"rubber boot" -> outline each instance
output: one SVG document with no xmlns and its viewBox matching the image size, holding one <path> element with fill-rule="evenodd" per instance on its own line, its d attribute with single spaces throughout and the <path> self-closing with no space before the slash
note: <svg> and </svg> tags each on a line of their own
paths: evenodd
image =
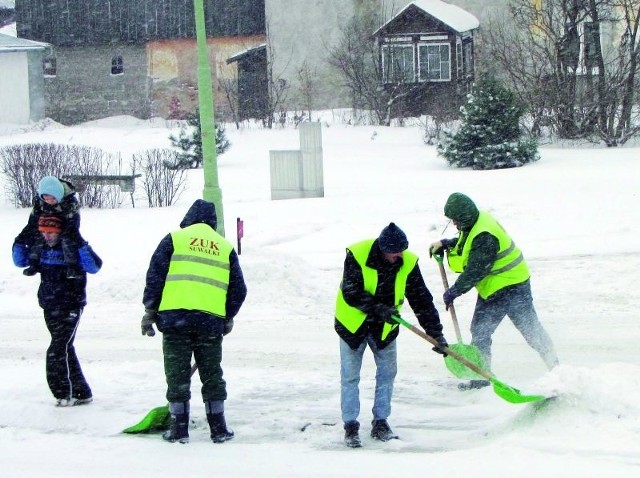
<svg viewBox="0 0 640 478">
<path fill-rule="evenodd" d="M 224 415 L 224 401 L 207 401 L 205 404 L 207 418 L 210 428 L 210 438 L 215 443 L 221 443 L 230 440 L 234 437 L 234 432 L 228 429 L 227 430 L 226 421 Z"/>
<path fill-rule="evenodd" d="M 184 444 L 189 442 L 188 426 L 189 424 L 189 412 L 190 410 L 189 401 L 184 402 L 172 402 L 169 404 L 170 414 L 170 428 L 163 434 L 162 438 L 167 441 L 172 442 L 177 442 Z"/>
</svg>

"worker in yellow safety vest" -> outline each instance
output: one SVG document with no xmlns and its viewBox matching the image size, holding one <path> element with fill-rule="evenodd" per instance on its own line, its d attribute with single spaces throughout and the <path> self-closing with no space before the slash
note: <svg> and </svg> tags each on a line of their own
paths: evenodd
<svg viewBox="0 0 640 478">
<path fill-rule="evenodd" d="M 368 345 L 374 356 L 376 367 L 376 385 L 374 398 L 371 437 L 381 441 L 397 438 L 386 421 L 390 414 L 393 385 L 397 370 L 397 355 L 396 340 L 399 324 L 391 317 L 398 314 L 406 297 L 420 324 L 428 334 L 438 341 L 440 347 L 434 347 L 434 351 L 443 354 L 447 343 L 443 335 L 438 312 L 433 303 L 433 298 L 425 283 L 418 266 L 418 256 L 408 250 L 408 241 L 404 232 L 393 222 L 382 230 L 378 238 L 360 241 L 347 248 L 342 281 L 337 296 L 334 327 L 340 338 L 341 382 L 341 410 L 345 433 L 345 445 L 353 448 L 361 446 L 358 417 L 360 409 L 358 385 L 364 351 Z"/>
<path fill-rule="evenodd" d="M 491 353 L 492 335 L 505 316 L 509 317 L 531 347 L 538 352 L 549 369 L 558 364 L 558 358 L 552 341 L 540 322 L 533 304 L 530 282 L 530 272 L 522 252 L 501 225 L 487 211 L 480 211 L 472 200 L 464 194 L 457 192 L 450 195 L 444 207 L 444 213 L 459 230 L 459 235 L 451 239 L 442 239 L 430 245 L 430 255 L 447 253 L 447 261 L 451 270 L 460 274 L 454 284 L 445 291 L 443 298 L 447 310 L 456 298 L 475 287 L 478 296 L 471 324 L 472 344 L 478 347 L 489 367 L 491 363 Z M 459 385 L 461 389 L 479 388 L 490 385 L 487 380 L 473 380 L 468 383 Z"/>
<path fill-rule="evenodd" d="M 154 323 L 163 334 L 164 366 L 171 421 L 169 430 L 162 437 L 169 442 L 188 442 L 191 365 L 193 355 L 203 385 L 201 390 L 213 443 L 219 443 L 232 439 L 235 434 L 227 428 L 224 413 L 224 402 L 227 398 L 226 385 L 221 366 L 223 337 L 232 331 L 234 319 L 245 299 L 247 291 L 237 254 L 231 244 L 216 231 L 217 219 L 214 203 L 199 199 L 193 203 L 180 224 L 180 229 L 166 235 L 153 253 L 147 273 L 143 299 L 145 310 L 141 325 L 143 335 L 155 336 Z"/>
</svg>

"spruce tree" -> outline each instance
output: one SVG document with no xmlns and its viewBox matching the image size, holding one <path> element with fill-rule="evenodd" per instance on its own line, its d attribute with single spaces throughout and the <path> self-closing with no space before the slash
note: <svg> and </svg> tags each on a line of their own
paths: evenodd
<svg viewBox="0 0 640 478">
<path fill-rule="evenodd" d="M 166 166 L 175 169 L 199 168 L 203 161 L 202 141 L 199 110 L 196 109 L 195 112 L 188 114 L 186 119 L 187 123 L 187 127 L 181 127 L 179 136 L 171 135 L 170 138 L 172 145 L 182 150 L 178 154 L 178 160 L 175 164 Z M 225 129 L 223 125 L 216 123 L 216 153 L 220 155 L 227 151 L 231 144 L 227 138 Z"/>
<path fill-rule="evenodd" d="M 445 132 L 445 139 L 437 145 L 438 153 L 446 159 L 451 166 L 462 167 L 470 167 L 477 170 L 511 168 L 520 166 L 539 159 L 536 140 L 522 137 L 520 126 L 520 119 L 525 110 L 518 102 L 514 93 L 506 88 L 498 81 L 492 78 L 485 78 L 476 83 L 468 97 L 466 105 L 461 108 L 462 123 L 460 129 L 454 134 Z"/>
</svg>

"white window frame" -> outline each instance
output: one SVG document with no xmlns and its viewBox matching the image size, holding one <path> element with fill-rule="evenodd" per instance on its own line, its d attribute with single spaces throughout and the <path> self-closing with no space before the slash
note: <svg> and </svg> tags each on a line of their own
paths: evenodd
<svg viewBox="0 0 640 478">
<path fill-rule="evenodd" d="M 404 54 L 399 57 L 403 60 L 402 70 L 403 74 L 402 83 L 415 83 L 416 79 L 415 62 L 415 49 L 413 44 L 406 44 L 388 43 L 382 45 L 382 57 L 383 81 L 388 84 L 396 82 L 396 72 L 392 64 L 390 68 L 387 64 L 390 57 L 395 60 L 397 56 L 389 54 L 389 51 L 402 50 L 406 51 L 407 49 L 411 49 L 411 59 L 410 70 L 407 72 L 407 58 Z"/>
<path fill-rule="evenodd" d="M 585 75 L 588 73 L 587 68 L 586 54 L 587 46 L 587 38 L 585 30 L 585 24 L 593 25 L 594 22 L 590 21 L 584 21 L 577 24 L 578 32 L 578 36 L 580 43 L 580 51 L 579 56 L 578 67 L 576 73 L 578 75 Z M 599 75 L 599 70 L 598 66 L 591 66 L 591 75 Z M 598 33 L 600 37 L 600 45 L 602 49 L 602 28 L 599 28 Z"/>
<path fill-rule="evenodd" d="M 417 43 L 418 69 L 417 68 L 418 77 L 418 81 L 423 82 L 451 82 L 452 59 L 451 54 L 451 44 L 447 42 L 431 42 L 427 43 Z M 426 78 L 423 73 L 421 49 L 427 48 L 427 64 L 425 69 L 426 73 Z M 442 48 L 445 48 L 448 54 L 448 61 L 444 61 L 441 59 L 442 55 Z M 438 69 L 430 69 L 431 60 L 439 65 Z M 439 77 L 435 78 L 430 76 L 432 71 L 438 71 Z M 430 53 L 428 49 L 433 49 L 434 47 L 438 47 L 438 53 Z M 442 74 L 444 70 L 446 76 L 444 78 Z"/>
</svg>

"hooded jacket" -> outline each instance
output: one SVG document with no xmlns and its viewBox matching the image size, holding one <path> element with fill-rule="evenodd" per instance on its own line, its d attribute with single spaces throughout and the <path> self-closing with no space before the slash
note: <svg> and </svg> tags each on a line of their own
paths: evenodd
<svg viewBox="0 0 640 478">
<path fill-rule="evenodd" d="M 246 297 L 247 290 L 236 252 L 232 247 L 228 257 L 229 263 L 229 282 L 226 297 L 226 317 L 222 318 L 204 311 L 179 309 L 166 310 L 158 312 L 157 327 L 162 332 L 178 331 L 183 332 L 192 331 L 217 334 L 222 334 L 225 319 L 234 319 Z M 146 284 L 143 296 L 143 303 L 145 308 L 157 310 L 162 300 L 162 296 L 174 249 L 171 232 L 160 241 L 152 256 L 146 277 Z M 197 224 L 205 224 L 215 230 L 217 225 L 217 220 L 214 204 L 198 198 L 193 204 L 184 217 L 180 224 L 181 229 Z"/>
<path fill-rule="evenodd" d="M 489 232 L 481 232 L 474 237 L 471 244 L 467 263 L 454 285 L 459 294 L 464 294 L 481 282 L 491 271 L 498 258 L 500 243 L 498 238 Z M 442 241 L 446 249 L 453 249 L 456 255 L 461 256 L 469 233 L 480 217 L 480 212 L 474 202 L 466 195 L 457 192 L 450 195 L 444 207 L 444 215 L 457 223 L 460 233 L 458 237 Z"/>
</svg>

